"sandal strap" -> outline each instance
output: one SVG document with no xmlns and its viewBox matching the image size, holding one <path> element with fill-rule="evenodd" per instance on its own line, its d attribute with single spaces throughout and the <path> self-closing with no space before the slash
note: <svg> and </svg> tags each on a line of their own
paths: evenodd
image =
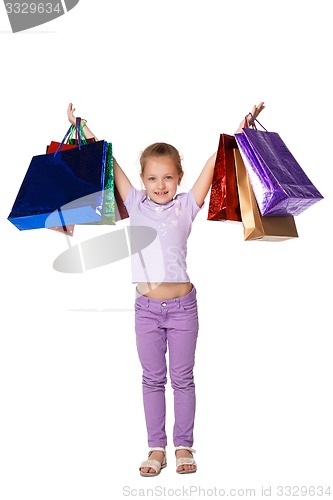
<svg viewBox="0 0 333 500">
<path fill-rule="evenodd" d="M 197 451 L 193 449 L 193 448 L 185 446 L 179 446 L 175 447 L 175 455 L 178 450 L 186 450 L 190 452 L 192 454 L 196 452 Z"/>
<path fill-rule="evenodd" d="M 166 455 L 166 451 L 164 447 L 152 447 L 154 448 L 150 448 L 148 455 L 148 458 L 154 451 L 158 451 L 164 453 L 164 455 Z"/>
<path fill-rule="evenodd" d="M 143 468 L 154 468 L 158 474 L 158 472 L 159 472 L 163 464 L 162 465 L 159 461 L 151 459 L 149 459 L 142 462 L 141 461 L 140 469 Z"/>
<path fill-rule="evenodd" d="M 149 450 L 148 455 L 148 459 L 141 462 L 139 469 L 140 468 L 150 468 L 150 467 L 155 469 L 157 473 L 159 472 L 161 468 L 166 466 L 166 451 L 164 447 L 154 447 Z M 162 462 L 162 463 L 157 460 L 149 458 L 154 451 L 162 452 L 164 454 L 164 458 Z"/>
<path fill-rule="evenodd" d="M 176 468 L 177 468 L 181 465 L 195 465 L 196 467 L 196 463 L 194 459 L 194 458 L 187 457 L 181 457 L 176 460 Z"/>
</svg>

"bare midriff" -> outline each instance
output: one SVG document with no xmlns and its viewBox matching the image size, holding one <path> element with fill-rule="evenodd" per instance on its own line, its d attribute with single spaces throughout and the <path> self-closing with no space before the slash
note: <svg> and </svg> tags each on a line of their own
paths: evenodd
<svg viewBox="0 0 333 500">
<path fill-rule="evenodd" d="M 187 295 L 192 289 L 193 285 L 189 282 L 174 282 L 150 283 L 146 283 L 137 283 L 137 290 L 140 294 L 153 299 L 160 300 L 166 300 L 170 299 L 177 298 Z"/>
</svg>

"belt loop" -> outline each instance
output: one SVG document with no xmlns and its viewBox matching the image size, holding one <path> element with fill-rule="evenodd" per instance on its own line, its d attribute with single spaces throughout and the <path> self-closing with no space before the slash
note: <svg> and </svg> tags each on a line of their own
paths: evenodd
<svg viewBox="0 0 333 500">
<path fill-rule="evenodd" d="M 148 297 L 147 299 L 147 307 L 149 308 L 150 303 L 150 299 Z"/>
<path fill-rule="evenodd" d="M 180 298 L 176 299 L 178 300 L 178 308 L 180 308 L 180 301 L 181 303 Z"/>
</svg>

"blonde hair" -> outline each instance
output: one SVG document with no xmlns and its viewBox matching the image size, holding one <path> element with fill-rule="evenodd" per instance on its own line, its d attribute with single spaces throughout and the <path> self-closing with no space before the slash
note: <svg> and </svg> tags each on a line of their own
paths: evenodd
<svg viewBox="0 0 333 500">
<path fill-rule="evenodd" d="M 141 171 L 141 175 L 143 175 L 145 166 L 146 160 L 151 157 L 156 157 L 167 156 L 174 160 L 177 170 L 178 175 L 183 174 L 183 170 L 181 162 L 182 160 L 180 156 L 179 151 L 173 146 L 169 144 L 160 142 L 149 145 L 141 154 L 140 159 Z"/>
</svg>

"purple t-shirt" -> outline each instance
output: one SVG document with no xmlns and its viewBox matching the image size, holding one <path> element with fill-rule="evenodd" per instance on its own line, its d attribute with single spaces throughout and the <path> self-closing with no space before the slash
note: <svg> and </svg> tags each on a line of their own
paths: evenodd
<svg viewBox="0 0 333 500">
<path fill-rule="evenodd" d="M 181 193 L 176 195 L 173 200 L 165 204 L 158 204 L 148 198 L 145 190 L 138 190 L 131 186 L 124 202 L 130 217 L 130 226 L 143 226 L 151 228 L 157 233 L 152 243 L 139 252 L 132 253 L 132 282 L 190 282 L 186 266 L 187 240 L 192 228 L 192 223 L 201 208 L 196 203 L 192 190 L 187 193 Z M 140 249 L 140 245 L 132 241 L 130 245 Z"/>
</svg>

